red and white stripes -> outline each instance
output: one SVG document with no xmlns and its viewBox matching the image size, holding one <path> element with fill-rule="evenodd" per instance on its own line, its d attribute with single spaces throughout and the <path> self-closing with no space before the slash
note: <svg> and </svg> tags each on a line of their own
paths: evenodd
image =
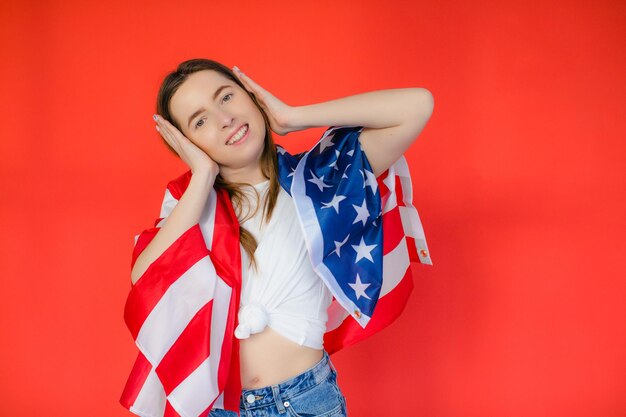
<svg viewBox="0 0 626 417">
<path fill-rule="evenodd" d="M 220 254 L 211 252 L 214 231 L 219 228 L 224 244 L 217 251 L 228 251 L 229 260 L 239 249 L 238 224 L 228 204 L 223 201 L 224 196 L 213 190 L 200 222 L 183 233 L 160 257 L 155 260 L 131 289 L 125 309 L 125 320 L 140 352 L 121 399 L 122 404 L 135 414 L 147 417 L 175 416 L 194 417 L 207 415 L 212 407 L 238 409 L 240 396 L 222 394 L 228 384 L 237 390 L 239 374 L 233 379 L 232 367 L 239 368 L 232 360 L 233 353 L 238 354 L 238 344 L 232 338 L 239 301 L 239 289 L 240 263 L 220 260 Z M 190 175 L 185 175 L 170 183 L 163 202 L 161 214 L 154 229 L 149 229 L 137 237 L 132 263 L 156 234 L 186 188 Z M 223 235 L 224 230 L 230 230 L 230 237 Z"/>
</svg>

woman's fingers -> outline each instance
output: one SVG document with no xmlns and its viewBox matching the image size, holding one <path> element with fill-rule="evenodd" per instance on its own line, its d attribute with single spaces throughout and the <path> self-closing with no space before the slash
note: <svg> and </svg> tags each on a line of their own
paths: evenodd
<svg viewBox="0 0 626 417">
<path fill-rule="evenodd" d="M 214 161 L 201 149 L 185 136 L 174 126 L 168 121 L 159 116 L 155 118 L 157 125 L 157 129 L 161 135 L 165 140 L 185 163 L 191 168 L 192 172 L 197 172 L 197 170 L 208 170 L 216 175 L 219 171 L 219 165 Z"/>
<path fill-rule="evenodd" d="M 160 134 L 166 141 L 168 144 L 173 145 L 174 143 L 173 138 L 172 138 L 170 133 L 169 132 L 165 127 L 158 125 L 156 127 L 157 130 Z"/>
<path fill-rule="evenodd" d="M 170 122 L 166 120 L 159 116 L 158 121 L 160 128 L 164 131 L 169 135 L 173 137 L 179 137 L 183 135 L 170 123 Z"/>
<path fill-rule="evenodd" d="M 233 71 L 235 74 L 252 93 L 254 89 L 252 85 L 248 82 L 249 78 L 236 66 L 233 66 Z"/>
<path fill-rule="evenodd" d="M 171 123 L 165 119 L 159 117 L 159 122 L 158 120 L 160 130 L 170 137 L 170 139 L 174 141 L 179 142 L 187 140 L 187 138 L 175 127 Z"/>
<path fill-rule="evenodd" d="M 249 77 L 245 74 L 237 67 L 233 67 L 235 73 L 242 82 L 250 92 L 254 93 L 258 98 L 262 99 L 269 93 Z"/>
<path fill-rule="evenodd" d="M 244 85 L 245 88 L 255 96 L 258 103 L 268 116 L 271 129 L 278 134 L 283 135 L 289 132 L 291 128 L 290 123 L 292 111 L 292 107 L 283 102 L 258 84 L 236 67 L 233 67 L 233 71 Z"/>
<path fill-rule="evenodd" d="M 166 120 L 159 116 L 156 120 L 157 124 L 156 128 L 161 135 L 172 148 L 180 155 L 180 143 L 182 134 Z M 177 131 L 178 135 L 175 135 Z"/>
</svg>

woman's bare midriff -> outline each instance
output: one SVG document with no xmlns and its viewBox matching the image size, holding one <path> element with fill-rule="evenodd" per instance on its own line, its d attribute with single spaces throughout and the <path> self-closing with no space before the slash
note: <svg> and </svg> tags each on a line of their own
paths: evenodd
<svg viewBox="0 0 626 417">
<path fill-rule="evenodd" d="M 254 389 L 276 384 L 285 381 L 302 373 L 317 364 L 323 358 L 323 350 L 299 345 L 279 334 L 268 326 L 262 332 L 253 334 L 248 338 L 240 340 L 240 365 L 242 388 L 247 389 Z"/>
</svg>

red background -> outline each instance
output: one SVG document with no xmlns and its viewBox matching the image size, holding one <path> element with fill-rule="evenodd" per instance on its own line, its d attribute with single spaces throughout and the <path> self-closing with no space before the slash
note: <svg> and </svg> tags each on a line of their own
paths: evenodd
<svg viewBox="0 0 626 417">
<path fill-rule="evenodd" d="M 424 223 L 434 266 L 420 266 L 409 306 L 396 323 L 367 341 L 333 355 L 351 416 L 614 417 L 626 415 L 626 287 L 624 261 L 626 132 L 623 107 L 626 94 L 626 4 L 622 1 L 473 2 L 449 1 L 326 1 L 295 5 L 290 2 L 154 2 L 4 1 L 0 3 L 1 144 L 0 253 L 0 416 L 130 416 L 117 402 L 137 351 L 122 319 L 124 301 L 130 286 L 130 257 L 134 235 L 156 219 L 166 182 L 187 168 L 162 145 L 151 119 L 160 80 L 181 61 L 201 56 L 238 66 L 275 95 L 292 105 L 308 104 L 370 90 L 401 87 L 425 87 L 433 93 L 436 107 L 428 125 L 407 155 L 412 169 L 416 204 Z M 312 146 L 322 131 L 318 129 L 278 138 L 292 152 Z"/>
</svg>

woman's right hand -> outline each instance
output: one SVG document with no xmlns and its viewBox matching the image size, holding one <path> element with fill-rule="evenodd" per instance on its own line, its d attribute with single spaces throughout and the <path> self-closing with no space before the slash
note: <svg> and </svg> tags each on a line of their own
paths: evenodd
<svg viewBox="0 0 626 417">
<path fill-rule="evenodd" d="M 176 127 L 159 115 L 153 115 L 157 124 L 156 129 L 164 139 L 176 152 L 179 156 L 190 168 L 193 174 L 197 172 L 206 172 L 215 178 L 219 172 L 219 165 L 213 160 L 202 150 L 181 133 Z"/>
</svg>

